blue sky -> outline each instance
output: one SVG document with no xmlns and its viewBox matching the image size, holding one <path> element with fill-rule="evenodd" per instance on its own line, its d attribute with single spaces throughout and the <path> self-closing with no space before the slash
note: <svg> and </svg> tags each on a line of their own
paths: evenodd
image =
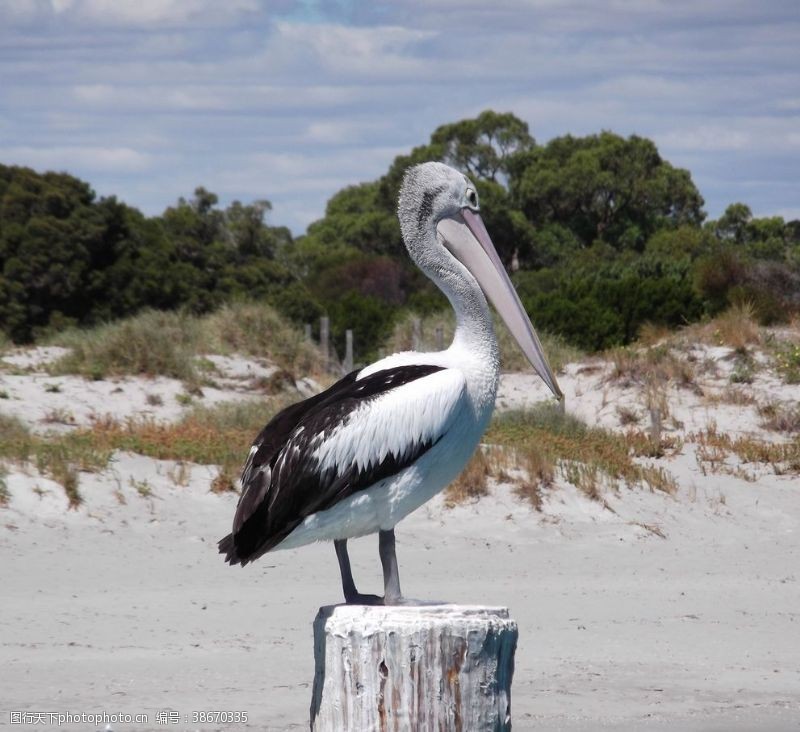
<svg viewBox="0 0 800 732">
<path fill-rule="evenodd" d="M 800 216 L 800 2 L 791 1 L 659 0 L 588 2 L 571 0 L 410 0 L 397 2 L 217 0 L 0 0 L 0 162 L 68 171 L 89 181 L 101 196 L 113 194 L 153 215 L 201 184 L 219 194 L 222 202 L 267 198 L 273 202 L 272 223 L 289 225 L 296 234 L 323 214 L 326 200 L 343 185 L 374 179 L 385 171 L 394 156 L 426 141 L 437 125 L 473 116 L 485 108 L 513 112 L 525 120 L 539 143 L 564 133 L 586 134 L 606 129 L 625 135 L 636 133 L 654 139 L 666 160 L 690 170 L 714 218 L 732 201 L 745 201 L 757 215 Z"/>
</svg>

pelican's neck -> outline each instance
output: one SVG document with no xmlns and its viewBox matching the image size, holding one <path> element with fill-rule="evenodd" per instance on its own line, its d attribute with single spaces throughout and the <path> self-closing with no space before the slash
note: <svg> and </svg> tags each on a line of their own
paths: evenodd
<svg viewBox="0 0 800 732">
<path fill-rule="evenodd" d="M 447 351 L 467 375 L 473 398 L 479 408 L 488 408 L 488 415 L 493 407 L 499 375 L 499 351 L 490 310 L 486 299 L 474 276 L 459 262 L 450 256 L 444 258 L 435 254 L 445 252 L 436 240 L 436 229 L 431 225 L 415 231 L 419 239 L 413 242 L 410 251 L 424 252 L 429 256 L 416 258 L 416 263 L 447 297 L 455 312 L 456 324 L 453 342 Z"/>
<path fill-rule="evenodd" d="M 458 349 L 481 355 L 487 360 L 498 361 L 498 347 L 491 312 L 485 297 L 474 277 L 465 270 L 466 277 L 457 272 L 445 272 L 429 275 L 446 296 L 455 312 L 456 324 L 452 348 Z"/>
</svg>

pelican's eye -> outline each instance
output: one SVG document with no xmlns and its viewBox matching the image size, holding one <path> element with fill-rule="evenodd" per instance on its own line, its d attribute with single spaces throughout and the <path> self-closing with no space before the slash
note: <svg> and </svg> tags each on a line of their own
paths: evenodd
<svg viewBox="0 0 800 732">
<path fill-rule="evenodd" d="M 478 208 L 478 199 L 477 192 L 471 188 L 467 188 L 465 195 L 466 200 L 469 206 L 476 209 Z"/>
</svg>

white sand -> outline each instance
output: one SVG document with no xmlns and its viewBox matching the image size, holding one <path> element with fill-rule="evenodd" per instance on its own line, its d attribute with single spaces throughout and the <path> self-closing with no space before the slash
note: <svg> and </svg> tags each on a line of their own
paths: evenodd
<svg viewBox="0 0 800 732">
<path fill-rule="evenodd" d="M 203 357 L 215 369 L 209 375 L 215 386 L 203 386 L 199 392 L 188 393 L 182 381 L 170 378 L 122 377 L 96 381 L 68 376 L 51 376 L 45 370 L 46 364 L 62 355 L 66 349 L 55 347 L 41 347 L 29 349 L 18 349 L 0 359 L 0 413 L 13 415 L 23 420 L 36 432 L 65 431 L 78 426 L 87 426 L 95 419 L 109 416 L 122 421 L 132 416 L 158 420 L 175 420 L 193 405 L 209 406 L 227 401 L 264 398 L 260 380 L 267 379 L 279 370 L 265 361 L 236 356 L 207 355 Z M 312 379 L 304 378 L 295 383 L 300 395 L 309 396 L 320 389 Z"/>
<path fill-rule="evenodd" d="M 398 550 L 404 591 L 411 597 L 508 606 L 521 627 L 512 698 L 514 728 L 520 730 L 792 730 L 800 728 L 800 487 L 796 478 L 760 473 L 757 482 L 701 472 L 690 443 L 679 457 L 661 461 L 679 480 L 677 497 L 624 489 L 606 495 L 612 513 L 561 482 L 548 494 L 543 512 L 536 513 L 501 485 L 478 503 L 447 510 L 438 498 L 398 525 Z M 268 555 L 246 569 L 227 567 L 216 552 L 215 541 L 228 531 L 236 498 L 207 492 L 214 468 L 194 465 L 183 477 L 175 464 L 119 453 L 110 469 L 99 475 L 80 475 L 84 506 L 68 512 L 62 488 L 34 473 L 15 469 L 6 477 L 12 500 L 0 513 L 0 667 L 2 671 L 0 726 L 9 722 L 6 710 L 149 713 L 149 725 L 112 725 L 115 730 L 155 730 L 158 710 L 245 710 L 250 715 L 247 725 L 179 725 L 173 729 L 307 729 L 313 670 L 312 623 L 319 606 L 338 601 L 341 591 L 333 547 L 324 544 Z M 639 404 L 640 392 L 603 383 L 603 370 L 582 373 L 573 365 L 561 380 L 573 408 L 590 421 L 618 428 L 617 404 Z M 710 406 L 687 390 L 672 390 L 671 409 L 688 431 L 715 419 L 721 427 L 761 433 L 752 407 Z M 380 569 L 375 536 L 353 543 L 354 571 L 363 591 L 380 591 Z M 531 376 L 505 377 L 500 399 L 510 406 L 542 395 Z M 749 387 L 772 398 L 795 399 L 793 388 L 758 381 Z M 153 490 L 150 498 L 140 495 L 132 481 Z"/>
</svg>

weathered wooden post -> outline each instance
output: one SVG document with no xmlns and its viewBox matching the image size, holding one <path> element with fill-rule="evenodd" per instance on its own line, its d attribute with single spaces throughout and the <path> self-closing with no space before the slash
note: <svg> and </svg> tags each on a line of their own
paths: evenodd
<svg viewBox="0 0 800 732">
<path fill-rule="evenodd" d="M 312 328 L 311 323 L 305 323 L 304 326 L 304 334 L 306 341 L 311 341 L 312 339 Z"/>
<path fill-rule="evenodd" d="M 435 328 L 435 338 L 436 350 L 440 351 L 444 349 L 444 334 L 442 325 Z"/>
<path fill-rule="evenodd" d="M 346 343 L 345 348 L 345 355 L 343 367 L 344 373 L 350 373 L 353 369 L 353 333 L 352 329 L 346 329 L 345 334 Z"/>
<path fill-rule="evenodd" d="M 315 675 L 311 707 L 311 729 L 316 732 L 365 732 L 391 730 L 474 732 L 500 732 L 511 729 L 510 696 L 518 632 L 516 622 L 509 618 L 507 608 L 448 605 L 374 607 L 341 605 L 321 607 L 314 624 Z"/>
<path fill-rule="evenodd" d="M 322 352 L 323 360 L 325 369 L 328 370 L 330 362 L 329 321 L 329 316 L 320 316 L 320 348 Z"/>
<path fill-rule="evenodd" d="M 417 351 L 421 349 L 422 336 L 421 323 L 421 319 L 417 317 L 412 317 L 412 350 Z"/>
</svg>

